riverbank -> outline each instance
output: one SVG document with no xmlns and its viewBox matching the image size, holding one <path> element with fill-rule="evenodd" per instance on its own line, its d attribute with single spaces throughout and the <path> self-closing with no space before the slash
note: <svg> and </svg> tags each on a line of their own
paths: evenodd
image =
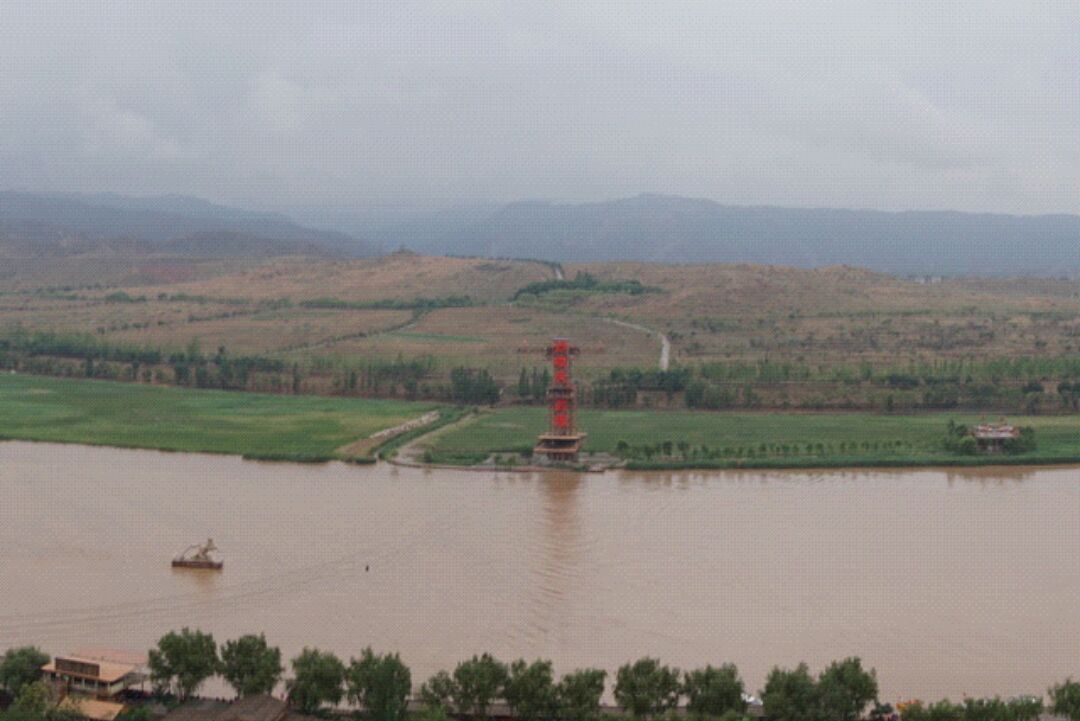
<svg viewBox="0 0 1080 721">
<path fill-rule="evenodd" d="M 530 454 L 536 437 L 547 425 L 547 411 L 541 407 L 502 407 L 471 414 L 469 410 L 407 401 L 243 393 L 6 374 L 0 376 L 0 439 L 56 442 L 176 451 L 236 454 L 250 459 L 303 462 L 396 460 L 407 465 L 498 470 L 544 470 Z M 1080 416 L 1010 416 L 1010 422 L 1035 429 L 1037 449 L 1016 455 L 962 456 L 944 448 L 949 421 L 971 426 L 983 417 L 959 412 L 918 414 L 721 412 L 630 410 L 582 410 L 578 421 L 588 436 L 580 470 L 622 467 L 633 470 L 901 467 L 951 467 L 1080 464 Z"/>
<path fill-rule="evenodd" d="M 275 395 L 151 386 L 140 384 L 0 374 L 0 439 L 54 442 L 174 451 L 234 454 L 250 459 L 310 462 L 337 460 L 370 461 L 377 445 L 356 443 L 384 431 L 403 426 L 440 408 L 437 404 L 387 400 Z"/>
<path fill-rule="evenodd" d="M 580 427 L 587 431 L 586 450 L 624 459 L 628 470 L 902 467 L 1080 464 L 1080 416 L 1019 416 L 1008 419 L 1014 424 L 1034 427 L 1038 446 L 1034 451 L 1014 455 L 960 456 L 944 448 L 949 421 L 967 425 L 978 423 L 982 416 L 960 413 L 935 413 L 912 415 L 891 415 L 860 413 L 679 412 L 582 410 L 578 415 Z M 501 467 L 529 466 L 532 443 L 548 422 L 545 408 L 517 407 L 488 411 L 443 433 L 416 440 L 413 458 L 435 464 L 475 467 L 501 461 Z"/>
</svg>

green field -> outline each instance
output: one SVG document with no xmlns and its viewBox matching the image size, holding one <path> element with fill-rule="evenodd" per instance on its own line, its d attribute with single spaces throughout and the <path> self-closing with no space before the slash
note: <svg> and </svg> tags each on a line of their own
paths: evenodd
<svg viewBox="0 0 1080 721">
<path fill-rule="evenodd" d="M 184 389 L 102 381 L 72 380 L 5 374 L 0 376 L 0 438 L 184 451 L 239 454 L 255 458 L 291 460 L 325 460 L 339 456 L 337 449 L 384 429 L 395 426 L 435 408 L 436 404 L 399 401 L 275 395 Z"/>
<path fill-rule="evenodd" d="M 437 405 L 399 401 L 257 394 L 5 374 L 0 376 L 0 438 L 200 452 L 234 453 L 253 458 L 292 460 L 325 460 L 348 456 L 343 447 L 423 414 Z M 579 413 L 580 426 L 588 432 L 586 451 L 614 453 L 628 459 L 632 467 L 782 467 L 1080 462 L 1080 416 L 1010 416 L 1010 423 L 1034 427 L 1038 446 L 1034 452 L 1007 456 L 959 456 L 944 449 L 946 424 L 951 420 L 967 425 L 983 420 L 978 416 L 959 414 L 886 415 L 859 413 L 816 413 L 613 411 L 586 410 Z M 434 462 L 475 463 L 494 453 L 527 453 L 546 423 L 546 410 L 538 407 L 514 407 L 488 411 L 441 434 L 419 441 Z"/>
<path fill-rule="evenodd" d="M 1017 425 L 1035 427 L 1038 448 L 1034 452 L 1007 456 L 959 456 L 944 449 L 948 420 L 968 425 L 984 420 L 979 416 L 959 414 L 881 415 L 858 413 L 732 413 L 629 411 L 581 411 L 578 424 L 587 432 L 586 451 L 616 453 L 620 441 L 638 449 L 671 441 L 673 456 L 633 454 L 632 467 L 814 466 L 936 464 L 1080 462 L 1080 416 L 1013 416 L 1007 420 Z M 433 461 L 464 462 L 490 452 L 526 452 L 546 423 L 546 411 L 541 408 L 518 407 L 492 411 L 427 442 Z M 690 446 L 680 451 L 680 442 Z M 701 451 L 703 445 L 713 454 Z"/>
</svg>

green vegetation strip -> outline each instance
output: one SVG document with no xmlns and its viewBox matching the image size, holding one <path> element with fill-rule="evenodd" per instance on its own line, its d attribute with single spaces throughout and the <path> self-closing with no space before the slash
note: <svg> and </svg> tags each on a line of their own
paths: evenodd
<svg viewBox="0 0 1080 721">
<path fill-rule="evenodd" d="M 511 300 L 516 301 L 527 295 L 537 296 L 558 291 L 575 291 L 591 293 L 625 293 L 631 295 L 662 292 L 660 288 L 645 286 L 636 280 L 620 280 L 602 281 L 587 273 L 580 272 L 571 280 L 561 280 L 555 279 L 536 282 L 531 283 L 516 291 Z"/>
<path fill-rule="evenodd" d="M 881 415 L 862 413 L 815 413 L 612 411 L 585 410 L 578 413 L 579 425 L 587 432 L 586 451 L 615 453 L 628 459 L 631 468 L 819 467 L 1080 463 L 1080 416 L 1014 416 L 1009 422 L 1034 428 L 1038 448 L 1031 452 L 1005 456 L 963 456 L 946 450 L 947 426 L 950 419 L 967 426 L 980 422 L 980 416 L 944 413 L 909 415 Z M 536 407 L 503 408 L 431 439 L 427 447 L 434 462 L 467 464 L 495 452 L 528 452 L 548 421 L 545 409 Z M 669 449 L 646 455 L 642 449 L 663 446 L 668 441 Z"/>
<path fill-rule="evenodd" d="M 336 459 L 335 449 L 380 431 L 401 424 L 437 407 L 433 404 L 400 401 L 277 395 L 173 388 L 111 382 L 62 379 L 6 374 L 0 376 L 0 438 L 195 452 L 239 454 L 252 459 L 315 462 Z"/>
</svg>

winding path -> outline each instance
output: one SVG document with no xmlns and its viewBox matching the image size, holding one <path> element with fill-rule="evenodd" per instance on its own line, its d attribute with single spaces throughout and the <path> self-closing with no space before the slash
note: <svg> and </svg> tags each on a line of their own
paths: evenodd
<svg viewBox="0 0 1080 721">
<path fill-rule="evenodd" d="M 665 334 L 647 327 L 626 321 L 608 318 L 598 318 L 600 319 L 627 328 L 640 331 L 648 334 L 657 336 L 661 342 L 661 348 L 659 360 L 659 368 L 664 371 L 669 370 L 670 362 L 671 344 L 669 339 Z"/>
</svg>

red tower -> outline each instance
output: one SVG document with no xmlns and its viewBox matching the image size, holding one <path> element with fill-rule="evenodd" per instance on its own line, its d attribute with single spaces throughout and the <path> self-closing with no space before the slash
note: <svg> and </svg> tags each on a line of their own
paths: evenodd
<svg viewBox="0 0 1080 721">
<path fill-rule="evenodd" d="M 552 382 L 547 390 L 547 397 L 549 408 L 549 431 L 540 435 L 533 453 L 545 455 L 552 461 L 576 461 L 586 434 L 578 432 L 575 425 L 576 391 L 572 378 L 572 360 L 580 351 L 579 347 L 572 345 L 567 339 L 555 338 L 547 349 L 546 354 L 553 366 Z"/>
</svg>

